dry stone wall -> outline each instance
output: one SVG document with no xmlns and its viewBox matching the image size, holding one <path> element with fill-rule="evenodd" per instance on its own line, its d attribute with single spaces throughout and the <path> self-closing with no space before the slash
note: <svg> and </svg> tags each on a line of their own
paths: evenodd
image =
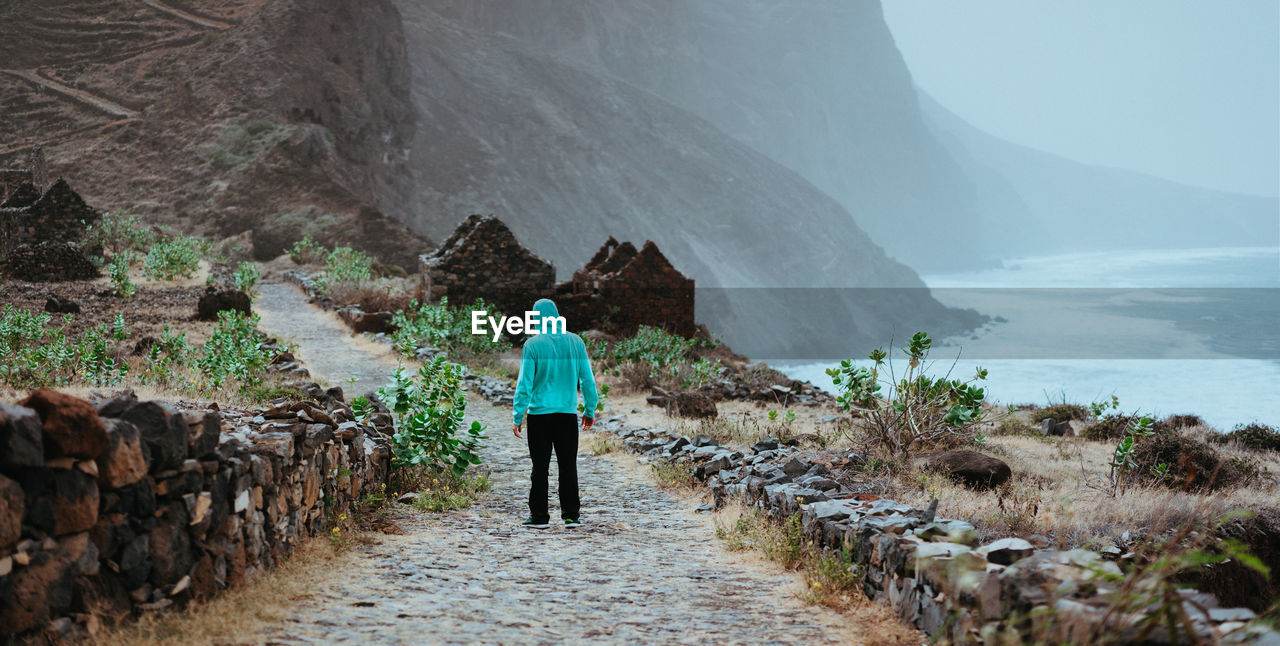
<svg viewBox="0 0 1280 646">
<path fill-rule="evenodd" d="M 639 461 L 678 460 L 713 493 L 716 507 L 734 500 L 780 521 L 798 515 L 805 535 L 818 546 L 832 551 L 847 550 L 866 596 L 891 607 L 903 622 L 922 630 L 934 640 L 960 644 L 1000 644 L 1021 641 L 1035 630 L 1043 643 L 1088 644 L 1097 630 L 1117 637 L 1116 643 L 1173 644 L 1195 643 L 1280 644 L 1280 634 L 1255 620 L 1255 613 L 1245 608 L 1223 608 L 1212 595 L 1183 589 L 1181 597 L 1196 636 L 1171 635 L 1163 625 L 1141 639 L 1132 625 L 1133 616 L 1107 616 L 1108 594 L 1117 585 L 1119 551 L 1037 549 L 1025 540 L 1009 537 L 980 545 L 975 528 L 966 521 L 936 517 L 933 509 L 917 509 L 866 492 L 827 464 L 772 438 L 740 448 L 721 446 L 711 436 L 682 437 L 662 428 L 642 428 L 627 424 L 624 416 L 614 416 L 596 425 L 595 431 L 616 434 Z M 473 388 L 495 404 L 510 404 L 511 386 L 491 378 L 476 378 Z M 1025 621 L 1012 640 L 1005 622 Z M 853 453 L 844 460 L 855 461 L 860 457 Z"/>
<path fill-rule="evenodd" d="M 95 404 L 51 390 L 39 389 L 20 405 L 0 404 L 0 637 L 29 641 L 80 639 L 103 618 L 117 619 L 176 606 L 241 583 L 286 558 L 304 536 L 327 527 L 329 519 L 384 484 L 390 467 L 390 421 L 381 417 L 374 423 L 358 424 L 341 397 L 319 393 L 319 401 L 284 403 L 267 408 L 232 409 L 137 399 L 131 392 Z"/>
</svg>

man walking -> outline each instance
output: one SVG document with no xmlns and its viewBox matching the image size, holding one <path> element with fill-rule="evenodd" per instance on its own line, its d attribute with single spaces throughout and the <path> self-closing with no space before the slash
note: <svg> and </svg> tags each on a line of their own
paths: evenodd
<svg viewBox="0 0 1280 646">
<path fill-rule="evenodd" d="M 579 527 L 579 497 L 576 466 L 578 430 L 577 409 L 579 388 L 582 393 L 584 409 L 582 425 L 584 431 L 592 426 L 598 397 L 589 357 L 582 339 L 560 326 L 549 327 L 549 319 L 560 319 L 556 305 L 550 299 L 540 299 L 534 305 L 534 310 L 542 321 L 542 333 L 527 340 L 522 349 L 522 358 L 514 399 L 514 435 L 520 439 L 522 421 L 528 412 L 528 443 L 532 466 L 529 500 L 530 517 L 522 524 L 536 528 L 547 528 L 550 519 L 547 502 L 549 465 L 553 448 L 556 455 L 558 467 L 560 512 L 566 527 Z"/>
</svg>

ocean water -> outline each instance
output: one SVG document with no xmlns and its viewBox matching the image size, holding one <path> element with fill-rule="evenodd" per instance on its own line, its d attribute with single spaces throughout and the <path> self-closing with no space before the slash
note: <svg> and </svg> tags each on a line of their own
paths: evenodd
<svg viewBox="0 0 1280 646">
<path fill-rule="evenodd" d="M 952 377 L 969 377 L 977 364 L 988 370 L 987 397 L 1002 404 L 1099 401 L 1119 397 L 1121 411 L 1160 415 L 1193 413 L 1220 430 L 1255 421 L 1280 426 L 1280 249 L 1268 247 L 1101 252 L 1009 259 L 1001 267 L 971 272 L 922 276 L 938 300 L 952 307 L 970 308 L 999 319 L 966 336 L 935 340 L 931 373 L 952 372 Z M 785 362 L 777 364 L 788 375 L 830 389 L 831 380 L 824 371 L 839 361 Z"/>
</svg>

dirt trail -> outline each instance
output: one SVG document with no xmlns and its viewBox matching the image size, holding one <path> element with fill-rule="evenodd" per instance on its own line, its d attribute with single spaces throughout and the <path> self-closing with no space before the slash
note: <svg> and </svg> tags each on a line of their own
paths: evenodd
<svg viewBox="0 0 1280 646">
<path fill-rule="evenodd" d="M 194 24 L 205 27 L 221 30 L 227 30 L 234 26 L 230 23 L 201 16 L 166 5 L 156 0 L 141 0 L 142 3 L 157 10 Z"/>
<path fill-rule="evenodd" d="M 510 411 L 470 395 L 467 416 L 486 424 L 490 437 L 483 456 L 494 488 L 470 509 L 444 514 L 408 514 L 399 521 L 408 534 L 379 536 L 377 543 L 360 549 L 349 571 L 336 572 L 307 599 L 296 603 L 287 622 L 261 636 L 268 643 L 297 644 L 342 642 L 405 643 L 874 643 L 877 639 L 859 626 L 857 618 L 802 604 L 793 594 L 794 577 L 722 550 L 707 518 L 690 513 L 691 505 L 655 488 L 644 474 L 608 458 L 579 453 L 583 527 L 539 530 L 518 526 L 527 513 L 528 469 L 527 447 L 510 434 Z M 390 359 L 350 344 L 350 336 L 334 317 L 313 307 L 290 285 L 264 285 L 256 304 L 265 331 L 300 343 L 296 354 L 316 376 L 332 380 L 353 372 L 385 372 Z M 552 515 L 556 515 L 554 471 L 552 475 Z"/>
<path fill-rule="evenodd" d="M 3 70 L 3 72 L 13 76 L 50 89 L 66 96 L 113 115 L 127 119 L 133 119 L 137 117 L 136 113 L 115 103 L 82 90 L 76 89 L 42 75 L 34 70 Z"/>
</svg>

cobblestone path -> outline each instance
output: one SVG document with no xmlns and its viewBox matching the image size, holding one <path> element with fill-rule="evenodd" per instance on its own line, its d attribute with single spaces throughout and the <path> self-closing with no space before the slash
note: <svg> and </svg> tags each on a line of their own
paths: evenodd
<svg viewBox="0 0 1280 646">
<path fill-rule="evenodd" d="M 597 457 L 584 450 L 579 457 L 583 527 L 531 530 L 518 525 L 527 516 L 528 467 L 527 446 L 510 434 L 510 413 L 471 394 L 467 416 L 487 424 L 489 437 L 484 458 L 494 488 L 469 509 L 442 514 L 406 513 L 397 519 L 407 535 L 379 535 L 375 544 L 359 547 L 351 569 L 337 572 L 308 599 L 297 601 L 289 620 L 261 637 L 270 644 L 337 643 L 625 643 L 770 644 L 874 643 L 874 636 L 854 634 L 857 619 L 805 605 L 793 596 L 793 577 L 722 550 L 707 519 L 689 512 L 691 506 L 656 488 L 646 475 L 621 463 L 631 457 Z M 324 346 L 344 339 L 321 321 L 332 316 L 304 304 L 290 314 L 289 330 L 310 332 L 294 339 L 301 344 L 296 355 L 309 361 L 322 356 Z M 308 365 L 314 375 L 331 379 L 349 373 L 362 350 L 349 348 L 339 375 L 329 375 L 317 364 Z M 283 336 L 278 317 L 263 315 L 264 330 Z M 552 517 L 556 517 L 554 460 L 551 478 Z M 262 298 L 286 298 L 264 286 Z M 367 357 L 381 371 L 385 358 Z"/>
</svg>

